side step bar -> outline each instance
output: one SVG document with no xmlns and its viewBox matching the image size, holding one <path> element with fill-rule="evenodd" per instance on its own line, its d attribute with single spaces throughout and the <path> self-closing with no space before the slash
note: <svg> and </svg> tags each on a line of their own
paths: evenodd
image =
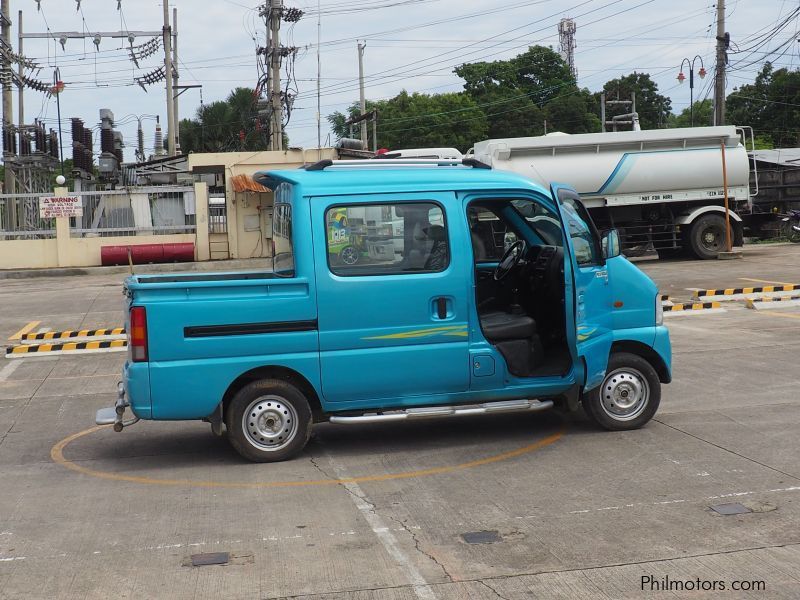
<svg viewBox="0 0 800 600">
<path fill-rule="evenodd" d="M 353 424 L 400 421 L 410 419 L 465 416 L 526 411 L 539 411 L 552 408 L 553 400 L 530 400 L 524 399 L 469 405 L 423 407 L 377 413 L 373 412 L 355 416 L 331 416 L 328 422 L 336 424 Z"/>
</svg>

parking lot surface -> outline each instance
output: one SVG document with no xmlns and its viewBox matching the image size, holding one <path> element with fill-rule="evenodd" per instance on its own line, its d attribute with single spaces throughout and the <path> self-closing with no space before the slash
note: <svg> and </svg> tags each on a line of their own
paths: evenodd
<svg viewBox="0 0 800 600">
<path fill-rule="evenodd" d="M 125 354 L 117 352 L 0 359 L 0 598 L 155 598 L 472 599 L 698 597 L 798 598 L 800 591 L 800 379 L 796 370 L 800 341 L 800 308 L 790 306 L 753 310 L 737 300 L 715 310 L 668 316 L 674 351 L 674 382 L 665 387 L 660 411 L 652 422 L 637 432 L 610 433 L 596 429 L 585 418 L 543 414 L 421 422 L 398 425 L 320 426 L 301 458 L 278 464 L 247 464 L 204 423 L 140 423 L 120 433 L 92 426 L 96 409 L 111 405 Z M 21 330 L 95 329 L 122 325 L 121 274 L 0 280 L 0 344 Z M 638 263 L 672 298 L 690 299 L 691 290 L 800 283 L 800 245 L 748 246 L 744 260 L 703 262 L 647 261 Z M 225 564 L 194 566 L 192 556 L 226 552 Z"/>
</svg>

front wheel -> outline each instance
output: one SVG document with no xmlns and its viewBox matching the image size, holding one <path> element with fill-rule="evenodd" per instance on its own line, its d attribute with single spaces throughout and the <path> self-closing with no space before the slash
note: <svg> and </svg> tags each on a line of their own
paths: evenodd
<svg viewBox="0 0 800 600">
<path fill-rule="evenodd" d="M 274 379 L 264 379 L 249 384 L 236 393 L 227 407 L 225 420 L 230 443 L 238 453 L 249 460 L 256 462 L 275 462 L 285 460 L 294 456 L 304 448 L 310 436 L 312 424 L 312 413 L 306 397 L 297 388 L 287 381 Z"/>
<path fill-rule="evenodd" d="M 582 401 L 585 411 L 597 424 L 606 429 L 616 431 L 637 429 L 646 424 L 655 414 L 660 403 L 661 393 L 660 381 L 655 370 L 645 359 L 633 354 L 622 352 L 611 354 L 606 375 L 601 385 L 584 394 Z"/>
</svg>

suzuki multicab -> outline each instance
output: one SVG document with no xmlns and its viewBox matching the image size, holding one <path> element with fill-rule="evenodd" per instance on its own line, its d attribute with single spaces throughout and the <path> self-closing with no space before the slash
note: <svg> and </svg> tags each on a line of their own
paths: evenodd
<svg viewBox="0 0 800 600">
<path fill-rule="evenodd" d="M 611 430 L 631 430 L 647 424 L 659 406 L 662 385 L 671 381 L 671 350 L 657 288 L 645 274 L 621 256 L 617 231 L 598 232 L 575 190 L 554 183 L 549 190 L 518 176 L 492 170 L 475 160 L 442 160 L 324 161 L 301 169 L 260 172 L 254 178 L 273 191 L 273 268 L 251 272 L 132 275 L 124 282 L 129 348 L 115 406 L 98 412 L 97 423 L 113 423 L 117 432 L 138 420 L 207 420 L 244 458 L 263 462 L 287 459 L 304 449 L 314 423 L 327 422 L 342 425 L 542 410 L 557 407 L 572 411 L 581 407 L 599 426 Z M 341 239 L 357 232 L 364 249 L 355 260 L 342 256 Z"/>
</svg>

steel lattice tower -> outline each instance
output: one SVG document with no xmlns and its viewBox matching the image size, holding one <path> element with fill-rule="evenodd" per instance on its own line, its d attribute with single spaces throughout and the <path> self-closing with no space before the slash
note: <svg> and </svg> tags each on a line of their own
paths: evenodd
<svg viewBox="0 0 800 600">
<path fill-rule="evenodd" d="M 570 18 L 562 18 L 558 25 L 559 39 L 559 50 L 562 57 L 566 62 L 573 76 L 577 81 L 577 71 L 575 63 L 575 50 L 576 46 L 575 35 L 577 27 L 576 22 Z"/>
</svg>

